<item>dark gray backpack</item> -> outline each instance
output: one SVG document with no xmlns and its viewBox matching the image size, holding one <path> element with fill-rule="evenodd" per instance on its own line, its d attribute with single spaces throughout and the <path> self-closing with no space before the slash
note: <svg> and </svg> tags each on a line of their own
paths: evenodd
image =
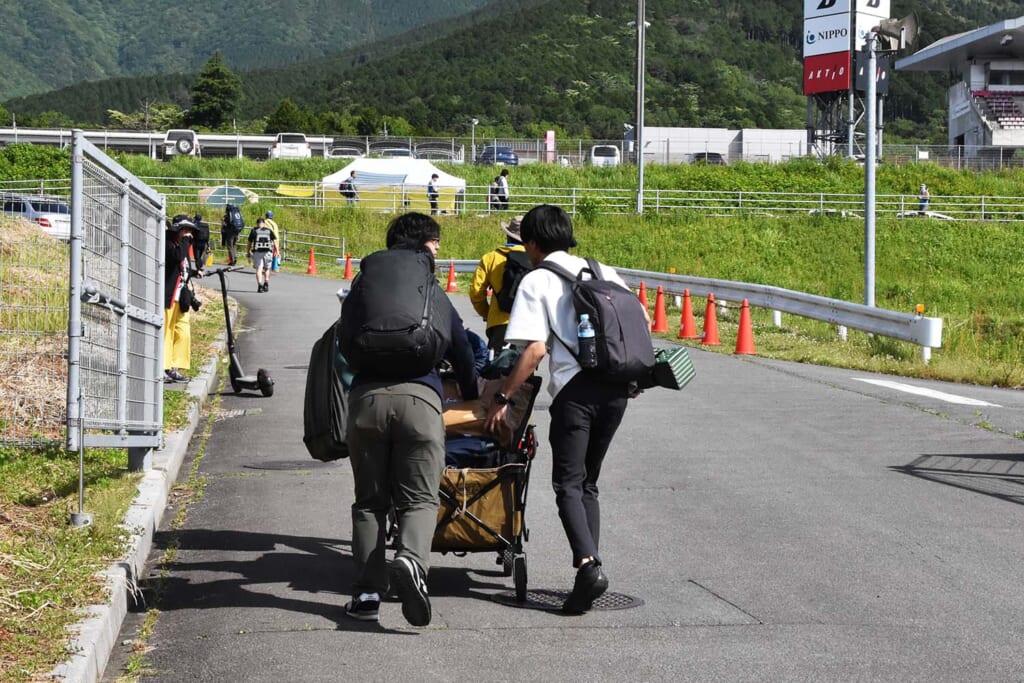
<svg viewBox="0 0 1024 683">
<path fill-rule="evenodd" d="M 348 391 L 352 376 L 347 375 L 345 362 L 339 351 L 337 340 L 337 323 L 333 323 L 313 345 L 307 372 L 304 402 L 304 427 L 303 440 L 311 456 L 320 461 L 327 462 L 347 457 L 349 453 L 346 440 L 348 405 Z"/>
<path fill-rule="evenodd" d="M 569 282 L 577 321 L 581 314 L 587 314 L 596 329 L 597 366 L 583 371 L 595 374 L 608 381 L 628 383 L 650 377 L 655 365 L 655 359 L 649 326 L 643 307 L 638 298 L 629 290 L 616 283 L 600 279 L 600 265 L 592 259 L 587 259 L 587 265 L 576 276 L 561 266 L 545 260 L 537 267 L 550 270 Z M 578 358 L 570 344 L 556 336 L 573 356 Z M 589 273 L 592 279 L 584 279 L 584 273 Z"/>
<path fill-rule="evenodd" d="M 406 380 L 424 376 L 439 365 L 451 341 L 451 304 L 438 284 L 433 272 L 433 261 L 427 253 L 403 249 L 392 249 L 373 253 L 361 260 L 359 272 L 343 304 L 339 330 L 341 351 L 355 372 L 378 378 Z"/>
</svg>

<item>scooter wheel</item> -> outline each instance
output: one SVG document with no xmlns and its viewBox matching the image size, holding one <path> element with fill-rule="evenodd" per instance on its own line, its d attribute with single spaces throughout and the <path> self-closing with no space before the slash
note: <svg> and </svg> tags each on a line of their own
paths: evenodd
<svg viewBox="0 0 1024 683">
<path fill-rule="evenodd" d="M 257 382 L 261 392 L 264 397 L 269 397 L 273 395 L 274 389 L 274 381 L 265 370 L 261 368 L 258 370 L 257 377 Z"/>
</svg>

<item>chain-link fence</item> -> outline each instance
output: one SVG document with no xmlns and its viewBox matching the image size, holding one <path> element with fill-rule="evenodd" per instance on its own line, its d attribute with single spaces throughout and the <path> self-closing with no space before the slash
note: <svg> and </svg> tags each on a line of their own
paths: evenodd
<svg viewBox="0 0 1024 683">
<path fill-rule="evenodd" d="M 60 443 L 63 439 L 66 406 L 68 303 L 68 244 L 45 233 L 37 224 L 21 218 L 0 215 L 0 357 L 0 443 L 7 445 L 36 446 Z"/>
<path fill-rule="evenodd" d="M 72 167 L 67 390 L 68 448 L 72 450 L 85 446 L 150 447 L 159 446 L 162 430 L 163 289 L 164 199 L 75 132 Z"/>
</svg>

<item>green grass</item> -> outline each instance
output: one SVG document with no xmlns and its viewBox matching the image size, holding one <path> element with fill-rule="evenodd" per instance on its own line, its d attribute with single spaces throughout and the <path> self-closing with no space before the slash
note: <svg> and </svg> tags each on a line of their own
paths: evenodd
<svg viewBox="0 0 1024 683">
<path fill-rule="evenodd" d="M 127 453 L 121 449 L 86 449 L 84 460 L 84 510 L 95 517 L 92 525 L 83 529 L 69 527 L 70 513 L 78 511 L 78 455 L 59 448 L 39 450 L 0 448 L 0 682 L 36 680 L 68 657 L 68 626 L 80 619 L 86 607 L 106 600 L 105 589 L 95 574 L 123 555 L 129 531 L 120 524 L 135 495 L 141 474 L 127 472 Z M 207 297 L 200 313 L 193 313 L 193 369 L 206 362 L 214 350 L 215 336 L 222 330 L 223 310 L 219 296 Z M 167 391 L 164 402 L 165 430 L 179 429 L 185 425 L 192 400 L 185 391 Z"/>
</svg>

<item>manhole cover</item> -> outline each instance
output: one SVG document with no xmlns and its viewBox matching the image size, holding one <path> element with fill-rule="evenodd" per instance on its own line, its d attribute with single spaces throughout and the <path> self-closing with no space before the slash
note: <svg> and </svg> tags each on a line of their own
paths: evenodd
<svg viewBox="0 0 1024 683">
<path fill-rule="evenodd" d="M 507 606 L 552 611 L 560 611 L 562 606 L 569 594 L 568 590 L 535 589 L 527 591 L 526 599 L 523 603 L 517 599 L 514 591 L 499 593 L 492 597 L 495 601 Z M 638 607 L 644 604 L 640 598 L 619 593 L 607 592 L 593 602 L 592 610 L 599 611 L 607 611 L 627 609 Z"/>
</svg>

